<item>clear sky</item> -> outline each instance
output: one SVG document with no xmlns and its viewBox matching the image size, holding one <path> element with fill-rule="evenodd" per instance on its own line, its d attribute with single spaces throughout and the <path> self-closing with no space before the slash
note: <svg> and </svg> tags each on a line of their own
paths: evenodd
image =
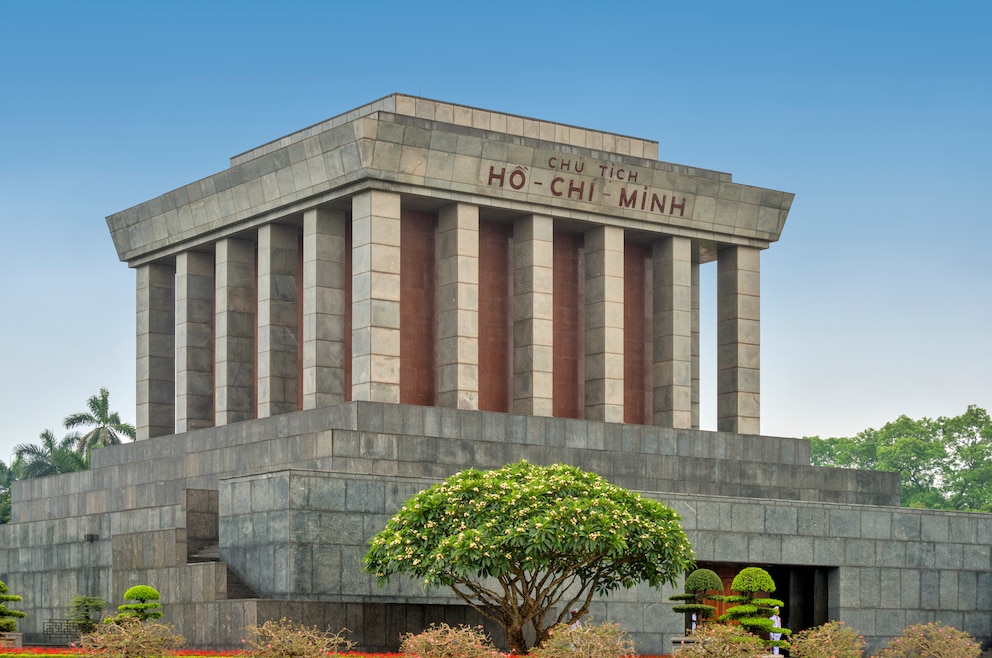
<svg viewBox="0 0 992 658">
<path fill-rule="evenodd" d="M 62 436 L 61 420 L 105 386 L 125 420 L 134 421 L 134 272 L 117 260 L 104 217 L 226 168 L 230 156 L 395 92 L 658 140 L 664 161 L 730 172 L 738 182 L 793 192 L 797 195 L 781 240 L 762 254 L 762 432 L 782 436 L 848 436 L 899 417 L 960 415 L 970 403 L 992 409 L 990 326 L 992 322 L 992 37 L 992 3 L 956 1 L 706 2 L 404 2 L 106 1 L 0 0 L 0 460 L 48 427 Z M 704 267 L 704 429 L 715 427 L 713 273 Z"/>
</svg>

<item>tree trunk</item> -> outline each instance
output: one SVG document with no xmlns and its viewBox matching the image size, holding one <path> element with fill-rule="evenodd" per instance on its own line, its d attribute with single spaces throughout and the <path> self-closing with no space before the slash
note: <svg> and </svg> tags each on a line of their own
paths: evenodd
<svg viewBox="0 0 992 658">
<path fill-rule="evenodd" d="M 518 619 L 504 624 L 505 640 L 513 654 L 526 654 L 528 650 L 523 632 L 522 625 Z"/>
</svg>

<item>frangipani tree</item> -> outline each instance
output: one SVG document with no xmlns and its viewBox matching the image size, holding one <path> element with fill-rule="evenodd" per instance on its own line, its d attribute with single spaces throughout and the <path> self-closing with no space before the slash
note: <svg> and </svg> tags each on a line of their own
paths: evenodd
<svg viewBox="0 0 992 658">
<path fill-rule="evenodd" d="M 672 583 L 694 565 L 693 553 L 677 513 L 662 503 L 613 485 L 599 476 L 568 465 L 535 466 L 523 461 L 490 471 L 465 470 L 409 499 L 372 540 L 364 560 L 365 568 L 383 583 L 395 574 L 418 578 L 426 587 L 449 587 L 457 597 L 503 628 L 507 643 L 514 652 L 527 652 L 524 627 L 532 627 L 539 645 L 547 638 L 549 629 L 567 619 L 574 608 L 584 615 L 594 597 L 644 582 L 654 587 Z"/>
</svg>

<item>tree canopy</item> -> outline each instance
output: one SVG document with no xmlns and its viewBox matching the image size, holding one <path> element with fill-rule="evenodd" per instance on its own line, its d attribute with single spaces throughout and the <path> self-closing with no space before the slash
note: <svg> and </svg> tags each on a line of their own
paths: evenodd
<svg viewBox="0 0 992 658">
<path fill-rule="evenodd" d="M 124 438 L 135 439 L 135 430 L 132 425 L 122 422 L 118 413 L 109 411 L 109 392 L 102 387 L 99 394 L 90 397 L 87 403 L 89 411 L 70 415 L 64 421 L 64 426 L 68 429 L 81 426 L 95 426 L 84 435 L 73 432 L 58 440 L 52 430 L 45 430 L 39 435 L 40 444 L 21 443 L 15 446 L 15 459 L 8 465 L 0 461 L 0 524 L 8 523 L 11 518 L 11 483 L 18 480 L 89 469 L 89 458 L 92 448 L 120 444 Z"/>
<path fill-rule="evenodd" d="M 51 430 L 45 430 L 39 436 L 41 444 L 20 444 L 15 447 L 16 462 L 18 466 L 17 474 L 20 478 L 25 479 L 55 474 L 79 471 L 88 468 L 88 460 L 73 449 L 79 438 L 77 434 L 69 434 L 59 441 Z"/>
<path fill-rule="evenodd" d="M 671 584 L 694 566 L 693 553 L 677 513 L 663 504 L 611 484 L 599 476 L 568 465 L 535 466 L 523 461 L 489 471 L 465 470 L 409 499 L 372 540 L 364 564 L 382 583 L 398 573 L 418 579 L 426 587 L 449 587 L 459 598 L 502 627 L 511 650 L 525 652 L 524 626 L 534 629 L 538 645 L 546 639 L 550 628 L 566 620 L 572 608 L 584 615 L 594 597 L 644 582 L 654 587 Z"/>
<path fill-rule="evenodd" d="M 811 437 L 811 460 L 814 465 L 901 472 L 901 502 L 902 506 L 967 511 L 992 511 L 992 420 L 986 410 L 971 404 L 963 415 L 955 417 L 923 418 L 915 421 L 904 415 L 878 429 L 869 428 L 854 436 L 823 439 Z"/>
</svg>

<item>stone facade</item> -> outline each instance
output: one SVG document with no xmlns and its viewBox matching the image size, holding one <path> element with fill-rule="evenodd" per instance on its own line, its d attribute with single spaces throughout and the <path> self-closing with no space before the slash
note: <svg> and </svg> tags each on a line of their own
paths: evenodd
<svg viewBox="0 0 992 658">
<path fill-rule="evenodd" d="M 812 467 L 808 441 L 760 435 L 760 252 L 779 238 L 793 195 L 734 183 L 730 175 L 658 161 L 656 142 L 394 94 L 231 159 L 229 169 L 107 218 L 120 257 L 137 271 L 137 442 L 94 452 L 90 471 L 15 483 L 12 524 L 0 528 L 0 578 L 24 598 L 26 639 L 41 640 L 44 620 L 64 617 L 73 595 L 101 596 L 116 605 L 127 586 L 144 582 L 159 588 L 167 617 L 198 647 L 238 646 L 246 625 L 284 616 L 354 631 L 363 650 L 395 649 L 400 634 L 439 620 L 476 622 L 480 618 L 449 595 L 398 580 L 379 588 L 360 566 L 369 539 L 409 495 L 465 467 L 491 468 L 524 458 L 535 463 L 569 462 L 678 509 L 700 562 L 727 574 L 747 564 L 767 567 L 780 585 L 785 624 L 796 629 L 839 618 L 856 627 L 876 646 L 912 622 L 939 619 L 987 640 L 992 609 L 992 516 L 900 509 L 897 475 Z M 592 615 L 627 625 L 643 653 L 664 653 L 683 626 L 664 590 L 639 587 L 597 601 Z M 699 269 L 717 267 L 717 432 L 699 430 Z"/>
</svg>

